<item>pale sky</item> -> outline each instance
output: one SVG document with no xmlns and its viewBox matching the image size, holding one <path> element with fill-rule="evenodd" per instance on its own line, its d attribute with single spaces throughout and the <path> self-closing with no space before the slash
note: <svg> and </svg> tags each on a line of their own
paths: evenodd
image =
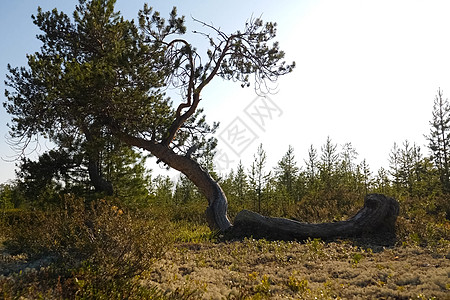
<svg viewBox="0 0 450 300">
<path fill-rule="evenodd" d="M 350 141 L 359 154 L 358 162 L 365 158 L 374 174 L 381 167 L 388 168 L 388 155 L 395 141 L 400 145 L 406 139 L 421 146 L 424 154 L 428 154 L 424 134 L 428 134 L 434 97 L 438 88 L 444 90 L 444 97 L 450 96 L 450 44 L 448 31 L 450 27 L 450 1 L 341 0 L 317 1 L 209 1 L 159 1 L 148 3 L 166 16 L 173 6 L 177 6 L 179 14 L 186 15 L 188 30 L 200 30 L 199 25 L 191 22 L 191 16 L 221 28 L 225 33 L 242 29 L 247 19 L 254 16 L 278 23 L 278 39 L 288 61 L 296 60 L 297 66 L 293 73 L 280 78 L 276 93 L 265 99 L 258 97 L 251 88 L 243 89 L 236 83 L 224 82 L 219 78 L 204 90 L 202 101 L 208 120 L 222 122 L 217 134 L 219 142 L 218 162 L 225 173 L 240 160 L 249 167 L 258 144 L 262 143 L 268 157 L 268 167 L 274 167 L 291 144 L 294 148 L 297 162 L 301 167 L 311 144 L 319 150 L 329 136 L 338 146 Z M 3 94 L 6 65 L 25 66 L 25 55 L 38 50 L 40 45 L 35 36 L 38 32 L 30 17 L 39 5 L 46 11 L 56 7 L 70 15 L 77 1 L 71 0 L 19 0 L 0 2 L 0 51 L 1 101 L 6 100 Z M 14 177 L 14 153 L 6 143 L 8 115 L 0 107 L 0 184 Z M 117 8 L 128 18 L 135 18 L 144 1 L 138 0 L 117 0 Z M 148 165 L 156 171 L 158 166 Z"/>
</svg>

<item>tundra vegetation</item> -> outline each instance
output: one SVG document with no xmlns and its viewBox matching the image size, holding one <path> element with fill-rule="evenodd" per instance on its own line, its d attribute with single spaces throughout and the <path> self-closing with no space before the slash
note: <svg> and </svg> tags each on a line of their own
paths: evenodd
<svg viewBox="0 0 450 300">
<path fill-rule="evenodd" d="M 283 62 L 284 53 L 274 41 L 277 24 L 255 19 L 248 20 L 243 31 L 227 34 L 208 24 L 196 21 L 204 31 L 195 33 L 206 39 L 210 46 L 204 57 L 184 37 L 186 30 L 183 17 L 178 17 L 174 7 L 167 21 L 145 4 L 136 22 L 125 20 L 114 9 L 114 0 L 81 0 L 71 17 L 56 10 L 45 12 L 39 9 L 32 21 L 44 32 L 37 38 L 42 41 L 41 51 L 28 56 L 28 67 L 8 67 L 5 109 L 12 115 L 11 137 L 20 151 L 43 136 L 56 144 L 54 149 L 42 154 L 34 161 L 24 157 L 18 166 L 17 180 L 0 185 L 0 288 L 4 298 L 87 299 L 252 299 L 288 298 L 295 299 L 397 298 L 444 299 L 450 290 L 450 197 L 450 106 L 442 91 L 438 90 L 432 111 L 428 140 L 429 155 L 424 155 L 419 146 L 408 141 L 394 145 L 389 156 L 389 166 L 374 173 L 349 142 L 339 147 L 329 137 L 319 150 L 312 144 L 302 165 L 296 162 L 294 150 L 291 146 L 273 169 L 266 165 L 267 154 L 261 144 L 252 165 L 240 165 L 226 174 L 215 173 L 213 162 L 217 124 L 208 125 L 199 104 L 203 88 L 218 77 L 239 82 L 244 88 L 253 84 L 257 92 L 267 92 L 272 81 L 292 71 L 295 65 Z M 371 193 L 385 194 L 398 200 L 400 211 L 394 233 L 360 235 L 350 238 L 307 238 L 291 241 L 246 238 L 230 240 L 231 221 L 243 210 L 309 223 L 338 223 L 351 217 L 362 207 L 364 197 Z M 157 157 L 159 164 L 179 170 L 182 174 L 175 183 L 168 177 L 152 175 L 144 166 L 147 153 Z M 181 98 L 173 101 L 163 93 L 167 87 L 179 87 Z"/>
</svg>

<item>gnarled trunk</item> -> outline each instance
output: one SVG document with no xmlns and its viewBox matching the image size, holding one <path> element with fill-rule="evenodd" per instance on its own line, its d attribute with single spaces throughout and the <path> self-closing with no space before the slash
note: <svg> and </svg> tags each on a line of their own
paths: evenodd
<svg viewBox="0 0 450 300">
<path fill-rule="evenodd" d="M 209 226 L 212 230 L 227 231 L 232 225 L 227 215 L 228 204 L 225 194 L 217 182 L 212 178 L 208 172 L 201 167 L 198 163 L 187 156 L 184 156 L 177 154 L 172 150 L 166 146 L 160 143 L 155 143 L 144 139 L 121 133 L 120 136 L 123 141 L 130 145 L 138 147 L 149 151 L 169 166 L 181 172 L 190 179 L 207 199 L 209 204 L 206 211 L 206 215 Z"/>
<path fill-rule="evenodd" d="M 328 239 L 340 237 L 358 237 L 366 234 L 381 233 L 391 234 L 395 232 L 395 225 L 396 219 L 399 213 L 399 205 L 397 201 L 393 199 L 380 194 L 370 194 L 365 197 L 364 206 L 356 215 L 345 221 L 315 224 L 298 222 L 298 221 L 281 218 L 276 218 L 266 217 L 250 211 L 243 210 L 236 216 L 233 228 L 231 234 L 237 237 L 250 237 L 280 240 L 304 240 L 308 238 L 317 238 Z"/>
<path fill-rule="evenodd" d="M 243 210 L 236 216 L 234 227 L 227 217 L 227 199 L 219 184 L 196 162 L 189 157 L 177 154 L 167 146 L 129 135 L 121 134 L 121 139 L 128 144 L 147 150 L 171 167 L 183 173 L 197 186 L 202 194 L 207 198 L 209 205 L 206 212 L 207 221 L 211 229 L 226 232 L 233 237 L 239 237 L 252 236 L 256 238 L 261 238 L 287 240 L 303 240 L 309 238 L 321 238 L 326 239 L 338 237 L 349 237 L 358 236 L 368 233 L 393 233 L 395 229 L 395 222 L 399 212 L 398 201 L 380 194 L 371 194 L 366 196 L 364 206 L 356 215 L 346 221 L 330 223 L 310 224 L 282 218 L 265 217 L 253 212 Z"/>
</svg>

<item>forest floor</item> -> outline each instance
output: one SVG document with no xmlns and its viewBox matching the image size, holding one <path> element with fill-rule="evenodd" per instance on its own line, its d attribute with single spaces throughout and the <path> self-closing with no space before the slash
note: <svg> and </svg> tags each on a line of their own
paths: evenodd
<svg viewBox="0 0 450 300">
<path fill-rule="evenodd" d="M 378 246 L 373 247 L 355 246 L 354 242 L 346 241 L 324 242 L 320 240 L 309 240 L 304 243 L 292 242 L 274 242 L 263 240 L 246 239 L 242 241 L 222 242 L 178 243 L 155 263 L 154 267 L 141 277 L 142 284 L 151 287 L 156 286 L 166 294 L 178 295 L 184 299 L 450 299 L 450 249 L 448 245 L 431 249 L 412 245 L 392 246 L 388 247 Z M 4 251 L 0 260 L 0 268 L 5 276 L 21 270 L 25 272 L 52 262 L 48 260 L 27 262 L 24 256 L 10 256 Z"/>
<path fill-rule="evenodd" d="M 437 249 L 425 249 L 418 246 L 382 247 L 368 248 L 356 246 L 352 242 L 342 241 L 326 243 L 319 240 L 310 240 L 305 243 L 289 242 L 275 242 L 248 239 L 240 242 L 218 243 L 188 243 L 180 244 L 161 259 L 147 277 L 146 284 L 157 285 L 160 289 L 170 292 L 182 289 L 191 292 L 192 298 L 199 299 L 450 299 L 450 250 L 448 246 Z"/>
</svg>

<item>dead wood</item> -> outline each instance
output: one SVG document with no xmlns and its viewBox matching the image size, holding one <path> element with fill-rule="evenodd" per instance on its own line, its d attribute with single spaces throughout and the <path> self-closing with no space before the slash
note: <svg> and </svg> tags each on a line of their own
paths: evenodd
<svg viewBox="0 0 450 300">
<path fill-rule="evenodd" d="M 273 240 L 304 240 L 311 238 L 331 239 L 335 238 L 358 237 L 374 234 L 385 234 L 391 236 L 395 231 L 395 225 L 396 219 L 399 213 L 399 204 L 395 199 L 379 194 L 370 194 L 365 197 L 364 207 L 358 211 L 356 215 L 345 221 L 315 224 L 309 223 L 303 223 L 298 221 L 282 218 L 268 217 L 246 210 L 239 212 L 235 219 L 234 224 L 229 233 L 233 237 L 246 237 L 263 238 Z"/>
</svg>

